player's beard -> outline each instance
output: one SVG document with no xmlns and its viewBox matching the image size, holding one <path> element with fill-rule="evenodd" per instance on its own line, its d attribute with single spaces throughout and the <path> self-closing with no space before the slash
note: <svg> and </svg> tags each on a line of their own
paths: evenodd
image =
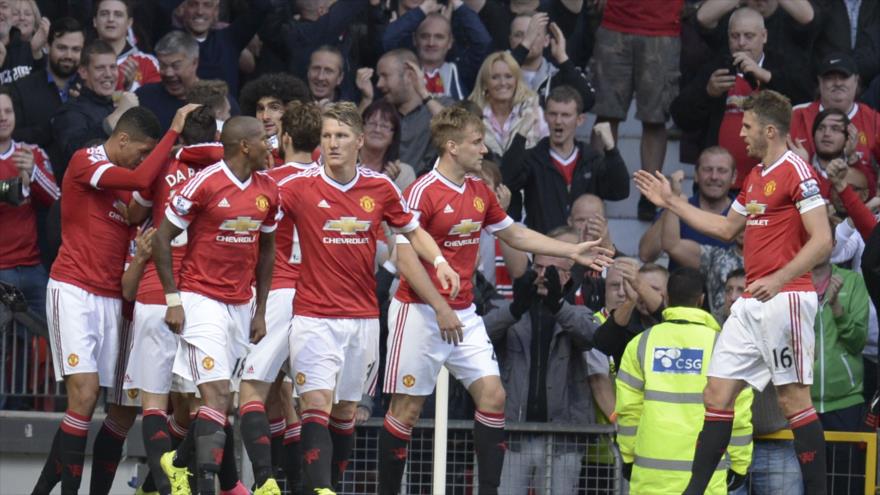
<svg viewBox="0 0 880 495">
<path fill-rule="evenodd" d="M 751 144 L 748 145 L 747 151 L 749 156 L 759 160 L 763 159 L 768 147 L 765 139 L 758 138 L 752 140 Z"/>
</svg>

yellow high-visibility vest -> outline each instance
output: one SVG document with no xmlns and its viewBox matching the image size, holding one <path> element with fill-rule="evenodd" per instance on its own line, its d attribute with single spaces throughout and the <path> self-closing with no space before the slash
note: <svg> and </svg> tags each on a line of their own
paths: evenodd
<svg viewBox="0 0 880 495">
<path fill-rule="evenodd" d="M 706 375 L 720 327 L 711 314 L 697 308 L 672 307 L 663 310 L 663 322 L 648 329 L 629 343 L 622 358 L 616 380 L 616 410 L 618 422 L 618 442 L 624 462 L 632 464 L 631 494 L 661 495 L 682 493 L 689 480 L 697 437 L 702 428 L 704 415 L 703 390 L 707 381 Z M 752 447 L 751 405 L 753 398 L 752 389 L 748 388 L 736 399 L 734 421 L 731 441 L 707 489 L 708 494 L 726 494 L 726 476 L 729 468 L 744 476 L 751 461 Z"/>
</svg>

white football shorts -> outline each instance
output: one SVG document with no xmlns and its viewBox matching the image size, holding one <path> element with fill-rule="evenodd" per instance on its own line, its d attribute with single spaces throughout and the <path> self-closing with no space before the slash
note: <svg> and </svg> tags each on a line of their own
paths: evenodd
<svg viewBox="0 0 880 495">
<path fill-rule="evenodd" d="M 242 380 L 253 380 L 270 383 L 275 381 L 279 371 L 289 361 L 289 338 L 290 324 L 293 317 L 293 302 L 296 290 L 292 288 L 270 290 L 268 294 L 266 312 L 266 336 L 253 346 L 246 358 L 243 368 Z"/>
<path fill-rule="evenodd" d="M 334 402 L 343 401 L 359 402 L 365 393 L 371 393 L 375 388 L 378 371 L 379 339 L 379 319 L 316 318 L 296 315 L 292 318 L 290 336 L 290 364 L 294 377 L 295 388 L 298 395 L 314 390 L 335 390 Z"/>
<path fill-rule="evenodd" d="M 495 353 L 481 317 L 476 314 L 475 305 L 463 310 L 454 310 L 463 326 L 463 341 L 456 346 L 443 341 L 434 311 L 428 304 L 404 303 L 395 298 L 390 303 L 388 315 L 389 321 L 389 333 L 387 343 L 387 356 L 383 392 L 422 396 L 430 395 L 434 389 L 440 368 L 445 365 L 451 374 L 467 388 L 477 380 L 487 376 L 499 376 L 499 368 Z"/>
<path fill-rule="evenodd" d="M 181 297 L 185 314 L 185 321 L 172 372 L 199 385 L 204 383 L 222 380 L 230 380 L 235 382 L 248 349 L 248 344 L 252 314 L 252 304 L 229 305 L 192 292 L 182 292 Z"/>
<path fill-rule="evenodd" d="M 50 342 L 56 381 L 61 381 L 64 376 L 82 373 L 97 373 L 101 387 L 113 387 L 116 381 L 121 333 L 121 299 L 96 295 L 74 285 L 49 278 L 47 286 L 46 310 Z"/>
<path fill-rule="evenodd" d="M 731 379 L 742 379 L 758 390 L 762 390 L 770 381 L 777 386 L 791 383 L 812 384 L 815 336 L 813 327 L 818 308 L 818 301 L 816 292 L 780 292 L 765 304 L 753 298 L 739 298 L 731 308 L 731 314 L 724 325 L 714 348 L 707 376 Z"/>
<path fill-rule="evenodd" d="M 163 305 L 136 303 L 134 313 L 134 336 L 133 343 L 123 386 L 126 390 L 131 389 L 137 389 L 156 394 L 168 394 L 171 389 L 173 368 L 178 346 L 179 336 L 170 330 L 164 320 L 167 307 Z"/>
</svg>

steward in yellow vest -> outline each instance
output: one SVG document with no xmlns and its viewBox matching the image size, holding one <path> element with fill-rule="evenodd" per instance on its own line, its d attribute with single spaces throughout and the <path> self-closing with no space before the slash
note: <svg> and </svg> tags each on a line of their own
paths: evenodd
<svg viewBox="0 0 880 495">
<path fill-rule="evenodd" d="M 669 307 L 663 311 L 663 322 L 648 329 L 628 343 L 620 364 L 616 381 L 617 400 L 616 410 L 619 429 L 617 438 L 624 464 L 624 475 L 630 474 L 630 492 L 635 495 L 681 494 L 688 485 L 697 438 L 702 428 L 705 414 L 702 394 L 707 382 L 706 374 L 720 327 L 712 315 L 702 309 L 702 277 L 697 270 L 682 267 L 670 276 L 668 288 Z M 735 488 L 742 483 L 751 460 L 752 450 L 751 406 L 753 394 L 751 389 L 746 389 L 737 397 L 731 441 L 707 489 L 706 494 L 727 494 L 729 482 Z"/>
</svg>

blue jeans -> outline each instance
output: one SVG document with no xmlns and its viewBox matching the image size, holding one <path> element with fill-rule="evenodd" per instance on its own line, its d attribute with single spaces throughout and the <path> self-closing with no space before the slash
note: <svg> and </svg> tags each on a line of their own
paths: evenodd
<svg viewBox="0 0 880 495">
<path fill-rule="evenodd" d="M 754 444 L 752 463 L 749 469 L 748 481 L 740 488 L 730 494 L 733 495 L 775 495 L 779 494 L 792 495 L 803 495 L 803 484 L 800 467 L 794 449 L 792 441 L 768 441 L 756 440 Z"/>
<path fill-rule="evenodd" d="M 32 266 L 22 266 L 0 270 L 0 281 L 10 284 L 21 290 L 25 297 L 30 310 L 41 318 L 45 318 L 46 310 L 46 288 L 48 280 L 47 274 L 42 264 Z M 24 328 L 18 328 L 4 335 L 6 352 L 2 357 L 2 366 L 6 367 L 9 360 L 15 363 L 13 372 L 7 375 L 7 383 L 0 384 L 0 390 L 10 390 L 15 393 L 23 393 L 25 386 L 26 371 L 24 367 L 24 355 L 27 351 L 26 345 L 28 333 Z M 27 401 L 20 397 L 16 398 L 10 398 L 0 392 L 0 409 L 25 409 L 29 408 Z M 16 356 L 12 356 L 13 349 L 17 351 Z M 16 379 L 11 380 L 13 373 Z"/>
</svg>

